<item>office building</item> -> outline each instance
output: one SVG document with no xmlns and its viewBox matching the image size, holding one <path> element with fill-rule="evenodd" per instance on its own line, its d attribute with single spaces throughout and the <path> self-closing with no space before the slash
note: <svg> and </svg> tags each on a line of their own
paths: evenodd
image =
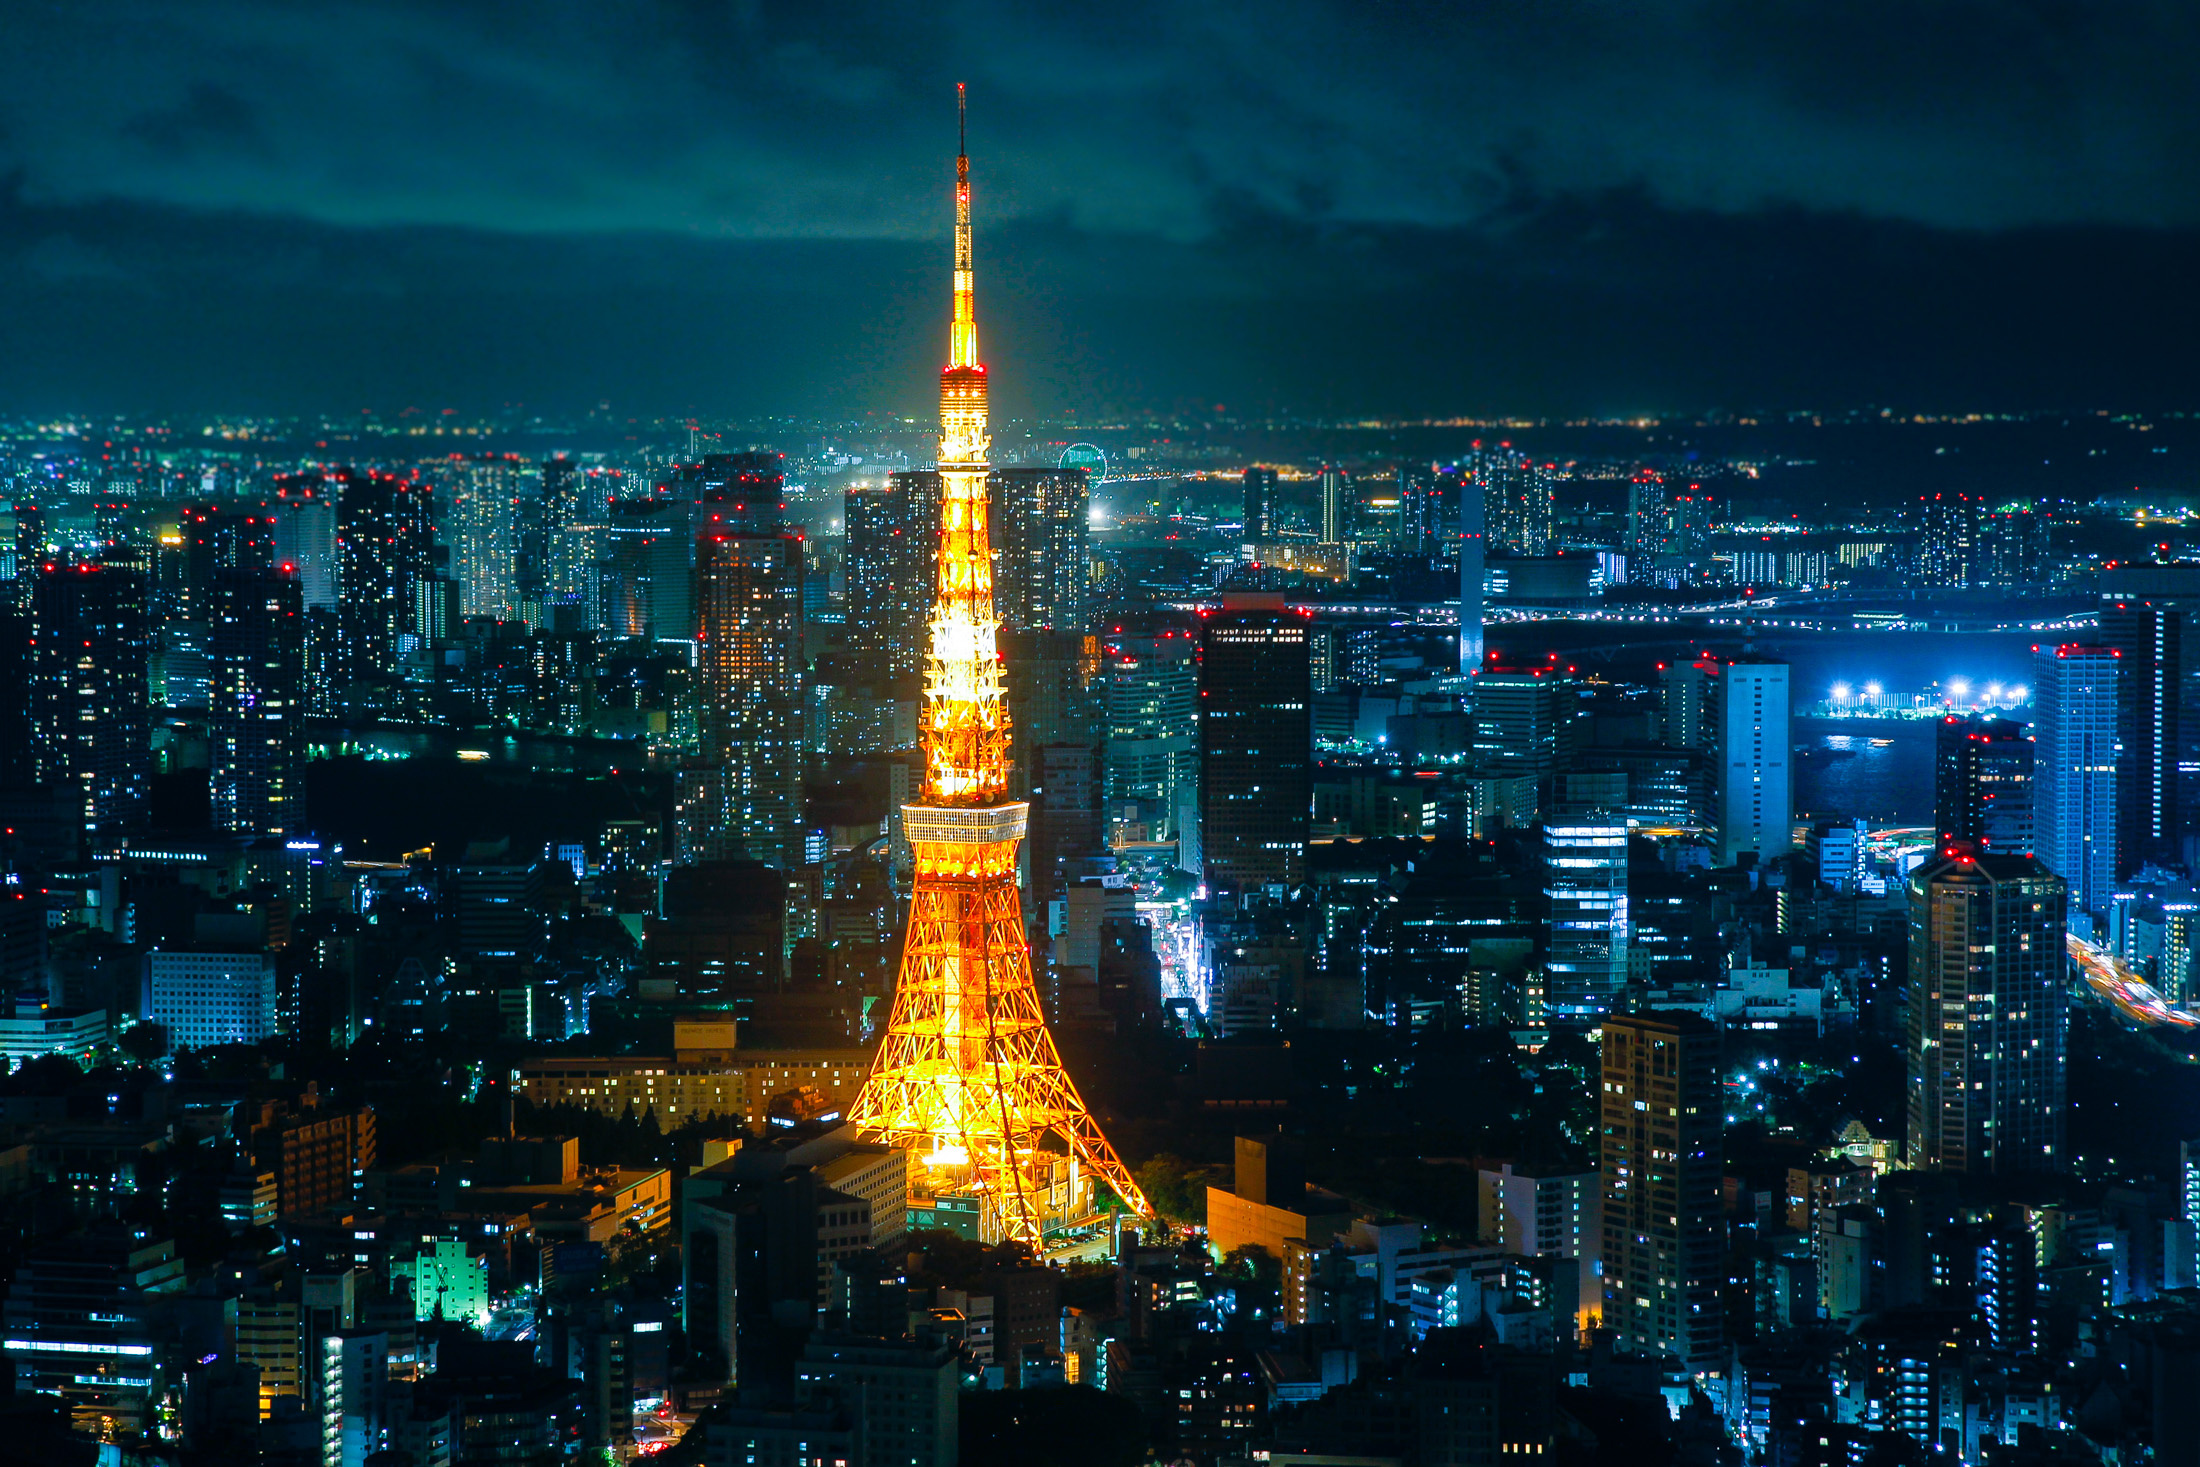
<svg viewBox="0 0 2200 1467">
<path fill-rule="evenodd" d="M 794 535 L 711 531 L 698 536 L 695 571 L 699 713 L 704 757 L 717 773 L 718 828 L 703 850 L 712 858 L 743 857 L 783 868 L 800 864 L 799 831 L 802 765 L 800 680 L 803 667 L 801 605 L 802 541 Z"/>
<path fill-rule="evenodd" d="M 268 509 L 273 519 L 273 568 L 299 581 L 303 609 L 335 611 L 340 603 L 341 565 L 338 536 L 338 510 L 335 487 L 318 474 L 279 476 L 276 482 L 277 501 Z"/>
<path fill-rule="evenodd" d="M 1272 598 L 1225 598 L 1224 609 L 1202 622 L 1199 676 L 1200 847 L 1210 888 L 1247 892 L 1270 886 L 1296 887 L 1304 879 L 1311 804 L 1311 733 L 1307 619 L 1282 609 L 1280 594 Z"/>
<path fill-rule="evenodd" d="M 1752 852 L 1761 865 L 1787 852 L 1793 844 L 1792 817 L 1790 710 L 1790 669 L 1786 664 L 1746 657 L 1724 662 L 1717 678 L 1716 743 L 1712 749 L 1721 863 L 1730 865 Z"/>
<path fill-rule="evenodd" d="M 988 476 L 990 532 L 994 549 L 994 604 L 1001 626 L 1011 629 L 1045 628 L 1071 634 L 1085 630 L 1091 568 L 1088 481 L 1084 468 L 1008 467 L 991 469 Z"/>
<path fill-rule="evenodd" d="M 276 1026 L 276 965 L 273 957 L 263 953 L 175 952 L 155 950 L 145 954 L 146 1016 L 166 1030 L 172 1052 L 228 1044 L 257 1044 L 274 1035 Z"/>
<path fill-rule="evenodd" d="M 2118 731 L 2121 658 L 2108 647 L 2067 644 L 2036 649 L 2034 674 L 2035 752 L 2033 787 L 2036 852 L 2041 862 L 2067 882 L 2073 911 L 2102 917 L 2113 896 L 2116 878 L 2119 746 Z"/>
<path fill-rule="evenodd" d="M 1577 1315 L 1601 1313 L 1600 1281 L 1602 1181 L 1597 1171 L 1575 1171 L 1559 1166 L 1520 1166 L 1504 1161 L 1494 1170 L 1484 1168 L 1477 1172 L 1479 1242 L 1519 1257 L 1557 1257 L 1576 1261 L 1572 1300 Z"/>
<path fill-rule="evenodd" d="M 813 1408 L 829 1403 L 838 1406 L 854 1428 L 851 1461 L 895 1467 L 953 1467 L 959 1458 L 959 1362 L 954 1345 L 943 1342 L 868 1339 L 827 1333 L 813 1336 L 804 1346 L 797 1370 L 797 1400 Z"/>
<path fill-rule="evenodd" d="M 1697 1373 L 1718 1366 L 1725 1350 L 1720 1290 L 1723 1281 L 1722 1120 L 1717 1027 L 1695 1014 L 1645 1013 L 1605 1018 L 1601 1026 L 1600 1158 L 1604 1325 L 1621 1349 L 1672 1356 Z"/>
<path fill-rule="evenodd" d="M 2068 1170 L 2063 1142 L 2068 1021 L 2065 981 L 2066 884 L 2035 859 L 1953 844 L 1909 877 L 1909 995 L 1906 1042 L 1910 1079 L 1906 1163 L 1911 1169 L 2005 1176 Z"/>
<path fill-rule="evenodd" d="M 208 719 L 211 805 L 215 827 L 251 837 L 280 836 L 298 832 L 303 826 L 304 623 L 302 583 L 297 577 L 278 573 L 236 571 L 216 576 L 208 641 L 212 671 Z"/>
<path fill-rule="evenodd" d="M 1474 755 L 1479 766 L 1487 771 L 1515 773 L 1535 778 L 1540 796 L 1549 798 L 1555 773 L 1571 764 L 1576 752 L 1578 698 L 1565 668 L 1552 663 L 1520 666 L 1493 665 L 1485 668 L 1473 683 Z"/>
<path fill-rule="evenodd" d="M 150 640 L 143 573 L 123 566 L 46 562 L 33 585 L 29 670 L 33 773 L 39 783 L 65 787 L 84 836 L 95 847 L 110 847 L 147 820 L 152 768 L 148 698 Z"/>
<path fill-rule="evenodd" d="M 1997 854 L 2029 855 L 2034 851 L 2033 788 L 2034 745 L 2023 725 L 1988 714 L 1945 717 L 1937 727 L 1935 755 L 1935 798 L 1937 837 L 1941 846 L 1958 840 Z"/>
<path fill-rule="evenodd" d="M 2119 655 L 2121 680 L 2118 690 L 2117 876 L 2127 878 L 2148 864 L 2189 868 L 2200 851 L 2192 839 L 2195 812 L 2200 810 L 2200 687 L 2200 630 L 2191 625 L 2200 608 L 2200 564 L 2124 564 L 2105 567 L 2101 574 L 2098 643 Z"/>
<path fill-rule="evenodd" d="M 1630 920 L 1628 897 L 1628 828 L 1625 816 L 1598 813 L 1547 819 L 1543 829 L 1544 892 L 1549 904 L 1549 951 L 1546 967 L 1546 1012 L 1555 1019 L 1591 1022 L 1613 1008 L 1627 979 Z"/>
<path fill-rule="evenodd" d="M 1105 815 L 1112 842 L 1173 842 L 1197 822 L 1198 641 L 1191 629 L 1170 623 L 1113 631 L 1103 643 L 1103 708 L 1106 730 L 1104 778 Z"/>
<path fill-rule="evenodd" d="M 883 484 L 851 484 L 844 497 L 848 643 L 853 650 L 877 659 L 882 676 L 898 685 L 915 686 L 923 667 L 936 575 L 936 541 L 941 482 L 936 470 L 890 473 Z"/>
<path fill-rule="evenodd" d="M 1258 545 L 1273 541 L 1277 531 L 1277 473 L 1273 468 L 1248 467 L 1243 474 L 1243 524 L 1242 539 L 1247 544 Z"/>
</svg>

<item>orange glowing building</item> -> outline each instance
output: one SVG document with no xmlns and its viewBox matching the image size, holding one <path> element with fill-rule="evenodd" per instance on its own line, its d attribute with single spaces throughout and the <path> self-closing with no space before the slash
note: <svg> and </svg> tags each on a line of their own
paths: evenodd
<svg viewBox="0 0 2200 1467">
<path fill-rule="evenodd" d="M 908 938 L 887 1032 L 849 1119 L 871 1137 L 912 1152 L 911 1185 L 914 1200 L 952 1199 L 977 1208 L 981 1238 L 1041 1244 L 1048 1235 L 1094 1219 L 1093 1182 L 1104 1181 L 1138 1214 L 1151 1211 L 1063 1069 L 1034 986 L 1016 872 L 1029 806 L 1008 800 L 1009 723 L 994 609 L 988 513 L 987 377 L 977 355 L 968 158 L 966 148 L 957 154 L 955 258 L 950 363 L 942 370 L 937 574 L 925 676 L 922 734 L 926 765 L 920 801 L 903 809 L 916 869 Z"/>
</svg>

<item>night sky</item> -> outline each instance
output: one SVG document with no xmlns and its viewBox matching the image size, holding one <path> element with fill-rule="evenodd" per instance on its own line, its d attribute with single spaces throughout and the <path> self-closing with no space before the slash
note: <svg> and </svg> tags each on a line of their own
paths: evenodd
<svg viewBox="0 0 2200 1467">
<path fill-rule="evenodd" d="M 954 4 L 320 3 L 316 0 L 0 0 L 0 412 L 536 408 L 562 414 L 607 400 L 621 414 L 922 413 L 944 343 L 954 81 L 970 83 L 983 338 L 1005 412 L 1594 413 L 1884 404 L 1918 408 L 2192 406 L 2200 375 L 2200 8 L 2187 1 L 1728 3 Z"/>
</svg>

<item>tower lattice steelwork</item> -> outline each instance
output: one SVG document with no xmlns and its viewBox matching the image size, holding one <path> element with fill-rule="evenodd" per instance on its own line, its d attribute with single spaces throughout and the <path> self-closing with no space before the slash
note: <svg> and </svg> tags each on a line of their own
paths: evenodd
<svg viewBox="0 0 2200 1467">
<path fill-rule="evenodd" d="M 1103 1180 L 1141 1215 L 1151 1210 L 1069 1079 L 1046 1025 L 1033 979 L 1015 871 L 1029 806 L 1007 800 L 1009 727 L 993 602 L 987 492 L 987 377 L 977 355 L 967 150 L 956 161 L 956 221 L 951 355 L 941 379 L 940 532 L 923 710 L 925 774 L 920 803 L 903 807 L 904 828 L 914 854 L 915 883 L 906 948 L 887 1032 L 850 1119 L 868 1135 L 913 1153 L 912 1190 L 928 1196 L 975 1198 L 983 1239 L 1040 1243 L 1046 1231 L 1090 1216 L 1092 1180 Z"/>
</svg>

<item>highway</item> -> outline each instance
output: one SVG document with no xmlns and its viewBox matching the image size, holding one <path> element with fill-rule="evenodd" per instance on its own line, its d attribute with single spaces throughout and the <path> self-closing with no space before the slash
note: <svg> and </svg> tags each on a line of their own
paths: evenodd
<svg viewBox="0 0 2200 1467">
<path fill-rule="evenodd" d="M 2200 1016 L 2169 1006 L 2162 995 L 2129 969 L 2123 962 L 2091 942 L 2072 935 L 2067 939 L 2070 958 L 2078 965 L 2090 987 L 2126 1017 L 2149 1026 L 2169 1025 L 2181 1028 L 2200 1026 Z"/>
</svg>

